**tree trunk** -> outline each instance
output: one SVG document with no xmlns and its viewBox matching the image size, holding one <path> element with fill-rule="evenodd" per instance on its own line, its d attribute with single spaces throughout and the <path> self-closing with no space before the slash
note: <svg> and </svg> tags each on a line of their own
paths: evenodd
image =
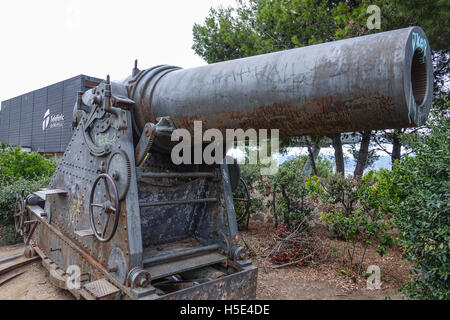
<svg viewBox="0 0 450 320">
<path fill-rule="evenodd" d="M 342 134 L 338 133 L 337 134 L 333 134 L 330 138 L 332 139 L 332 145 L 335 151 L 335 156 L 336 172 L 341 174 L 343 177 L 345 174 L 345 169 L 343 152 L 341 139 L 341 135 Z"/>
<path fill-rule="evenodd" d="M 308 151 L 309 159 L 309 163 L 307 160 L 307 164 L 305 167 L 309 166 L 307 165 L 309 164 L 312 170 L 312 173 L 317 176 L 318 174 L 317 168 L 316 165 L 316 157 L 313 151 L 308 137 L 305 137 L 305 141 Z M 307 174 L 310 175 L 310 174 L 311 173 Z M 306 167 L 305 169 L 307 169 Z"/>
<path fill-rule="evenodd" d="M 354 173 L 354 178 L 360 177 L 362 176 L 367 164 L 371 135 L 371 131 L 365 131 L 363 132 L 362 133 L 362 138 L 360 146 L 360 149 L 358 153 L 358 157 L 356 167 Z"/>
<path fill-rule="evenodd" d="M 401 149 L 402 147 L 399 136 L 400 132 L 400 130 L 394 130 L 393 133 L 392 144 L 393 142 L 392 156 L 391 154 L 392 169 L 394 165 L 394 164 L 396 160 L 400 160 L 401 156 Z"/>
</svg>

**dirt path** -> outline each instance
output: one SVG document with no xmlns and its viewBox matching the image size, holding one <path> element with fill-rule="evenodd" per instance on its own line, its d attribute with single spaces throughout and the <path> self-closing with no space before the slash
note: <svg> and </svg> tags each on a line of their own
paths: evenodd
<svg viewBox="0 0 450 320">
<path fill-rule="evenodd" d="M 22 267 L 8 273 L 8 274 L 0 276 L 0 281 L 12 275 L 25 271 L 25 272 L 16 278 L 4 284 L 0 288 L 0 300 L 68 300 L 73 299 L 73 296 L 69 293 L 54 286 L 50 283 L 47 270 L 43 268 L 40 261 L 38 261 L 30 265 Z M 0 259 L 18 254 L 23 253 L 24 249 L 24 245 L 16 245 L 14 246 L 10 246 L 0 247 Z M 6 266 L 10 263 L 8 262 L 1 265 L 2 267 Z"/>
<path fill-rule="evenodd" d="M 401 259 L 401 252 L 400 248 L 394 248 L 381 258 L 378 254 L 375 247 L 370 247 L 366 254 L 365 265 L 378 265 L 381 270 L 381 288 L 377 290 L 368 290 L 366 279 L 360 276 L 349 276 L 342 274 L 342 264 L 338 259 L 332 260 L 322 265 L 306 266 L 300 267 L 294 266 L 278 269 L 272 269 L 274 265 L 264 259 L 264 254 L 273 231 L 273 225 L 252 222 L 249 230 L 240 233 L 240 238 L 245 240 L 246 244 L 250 246 L 252 252 L 251 257 L 252 262 L 259 268 L 257 293 L 257 299 L 290 300 L 381 300 L 386 298 L 395 299 L 402 299 L 398 294 L 398 289 L 407 277 L 410 269 L 408 264 Z M 343 246 L 343 242 L 327 240 L 325 235 L 324 240 L 329 242 L 329 246 Z M 362 249 L 358 247 L 357 251 Z"/>
<path fill-rule="evenodd" d="M 329 280 L 309 279 L 306 271 L 295 267 L 273 271 L 266 273 L 260 267 L 258 278 L 257 299 L 280 300 L 381 300 L 387 297 L 394 299 L 401 299 L 396 293 L 396 288 L 384 285 L 380 290 L 356 289 L 347 289 L 341 286 L 338 281 L 334 282 Z"/>
</svg>

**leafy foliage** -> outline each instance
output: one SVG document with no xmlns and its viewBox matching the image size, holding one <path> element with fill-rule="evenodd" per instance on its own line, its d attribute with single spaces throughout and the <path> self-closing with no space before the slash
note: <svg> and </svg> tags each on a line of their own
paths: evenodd
<svg viewBox="0 0 450 320">
<path fill-rule="evenodd" d="M 385 182 L 379 180 L 373 173 L 369 174 L 360 179 L 355 179 L 345 178 L 338 174 L 331 176 L 326 179 L 320 179 L 316 177 L 309 178 L 306 184 L 312 196 L 319 197 L 324 207 L 321 213 L 321 219 L 325 224 L 329 226 L 332 236 L 348 242 L 352 244 L 352 248 L 347 250 L 349 258 L 349 263 L 350 267 L 358 266 L 360 272 L 368 245 L 375 243 L 379 244 L 377 251 L 381 256 L 385 254 L 388 246 L 392 245 L 393 239 L 388 232 L 392 225 L 389 219 L 385 215 L 380 204 L 386 196 L 385 189 L 378 187 Z M 362 243 L 364 246 L 364 251 L 358 264 L 354 264 L 356 259 L 355 252 L 357 243 Z"/>
<path fill-rule="evenodd" d="M 333 18 L 329 13 L 329 5 L 335 7 L 334 1 L 316 0 L 271 1 L 267 0 L 253 0 L 247 1 L 239 0 L 237 8 L 227 8 L 211 9 L 203 25 L 195 24 L 193 30 L 194 44 L 193 48 L 196 53 L 210 63 L 299 47 L 334 40 L 334 23 Z"/>
<path fill-rule="evenodd" d="M 12 216 L 14 211 L 15 205 L 16 199 L 15 201 L 16 194 L 20 194 L 25 189 L 25 196 L 38 190 L 43 187 L 48 185 L 50 178 L 48 177 L 44 177 L 35 180 L 19 179 L 12 183 L 3 185 L 0 186 L 0 220 L 7 220 L 8 222 L 12 222 Z"/>
<path fill-rule="evenodd" d="M 276 175 L 264 177 L 258 182 L 258 187 L 263 194 L 268 195 L 272 194 L 273 200 L 267 205 L 274 207 L 275 223 L 277 226 L 280 221 L 289 227 L 297 221 L 303 221 L 305 217 L 311 214 L 312 210 L 310 202 L 308 200 L 308 191 L 305 184 L 305 177 L 300 174 L 307 160 L 307 156 L 302 156 L 282 163 Z M 331 175 L 333 166 L 329 160 L 318 157 L 317 165 L 318 173 L 325 177 Z"/>
<path fill-rule="evenodd" d="M 404 257 L 414 263 L 409 283 L 402 290 L 403 294 L 409 298 L 424 299 L 450 299 L 450 156 L 450 117 L 436 116 L 436 121 L 430 125 L 432 130 L 431 134 L 423 138 L 416 134 L 404 135 L 403 140 L 414 152 L 415 156 L 409 156 L 394 165 L 394 169 L 390 175 L 386 175 L 389 179 L 384 187 L 390 196 L 385 198 L 382 206 L 384 211 L 393 215 L 395 223 L 400 230 L 400 243 L 404 250 Z"/>
<path fill-rule="evenodd" d="M 19 234 L 17 233 L 13 224 L 9 224 L 7 225 L 0 225 L 0 235 L 0 245 L 13 245 L 19 243 L 23 241 L 23 237 Z"/>
<path fill-rule="evenodd" d="M 10 148 L 5 151 L 0 152 L 0 185 L 11 183 L 20 179 L 34 180 L 53 175 L 56 166 L 49 160 L 37 153 L 32 153 L 22 152 L 20 147 L 16 147 L 14 148 Z"/>
<path fill-rule="evenodd" d="M 25 189 L 25 196 L 36 191 L 45 186 L 49 183 L 51 177 L 55 170 L 55 161 L 49 160 L 36 153 L 30 153 L 22 152 L 20 147 L 12 148 L 3 144 L 0 153 L 0 221 L 4 223 L 4 234 L 6 234 L 6 242 L 18 241 L 17 237 L 12 237 L 10 232 L 11 228 L 10 224 L 13 222 L 13 214 L 16 202 L 16 194 L 20 194 Z"/>
</svg>

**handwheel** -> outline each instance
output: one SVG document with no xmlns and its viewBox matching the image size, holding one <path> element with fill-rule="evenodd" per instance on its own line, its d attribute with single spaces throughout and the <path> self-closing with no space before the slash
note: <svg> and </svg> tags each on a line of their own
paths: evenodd
<svg viewBox="0 0 450 320">
<path fill-rule="evenodd" d="M 119 196 L 117 187 L 113 179 L 110 175 L 106 174 L 100 174 L 94 182 L 90 193 L 89 204 L 90 224 L 96 238 L 101 242 L 107 242 L 111 240 L 115 233 L 117 229 L 118 224 L 120 215 Z M 94 197 L 96 189 L 99 183 L 103 179 L 105 187 L 104 191 L 106 196 L 108 200 L 102 204 L 94 203 Z M 102 210 L 100 214 L 106 214 L 106 220 L 103 225 L 101 231 L 97 230 L 94 214 L 94 208 L 98 208 Z M 114 220 L 113 225 L 109 235 L 106 235 L 111 220 L 112 215 Z M 110 190 L 109 189 L 109 185 L 112 185 L 114 199 L 112 199 Z"/>
<path fill-rule="evenodd" d="M 16 233 L 23 235 L 24 218 L 25 204 L 23 197 L 23 193 L 22 191 L 22 195 L 16 194 L 16 201 L 14 213 L 14 222 Z"/>
<path fill-rule="evenodd" d="M 26 203 L 24 195 L 26 190 L 22 190 L 22 194 L 16 194 L 16 202 L 14 214 L 14 222 L 16 233 L 20 234 L 21 236 L 25 236 L 29 231 L 30 229 L 30 225 L 25 223 L 29 218 L 28 212 L 26 208 Z"/>
</svg>

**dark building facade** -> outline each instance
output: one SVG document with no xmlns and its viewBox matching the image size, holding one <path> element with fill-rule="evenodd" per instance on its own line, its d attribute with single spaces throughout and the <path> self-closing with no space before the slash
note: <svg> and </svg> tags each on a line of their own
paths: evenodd
<svg viewBox="0 0 450 320">
<path fill-rule="evenodd" d="M 1 102 L 0 121 L 0 142 L 6 142 L 13 146 L 21 146 L 32 151 L 43 153 L 57 153 L 64 152 L 72 134 L 71 130 L 73 109 L 76 102 L 78 91 L 84 91 L 97 86 L 103 80 L 83 75 L 74 77 L 5 101 Z"/>
</svg>

